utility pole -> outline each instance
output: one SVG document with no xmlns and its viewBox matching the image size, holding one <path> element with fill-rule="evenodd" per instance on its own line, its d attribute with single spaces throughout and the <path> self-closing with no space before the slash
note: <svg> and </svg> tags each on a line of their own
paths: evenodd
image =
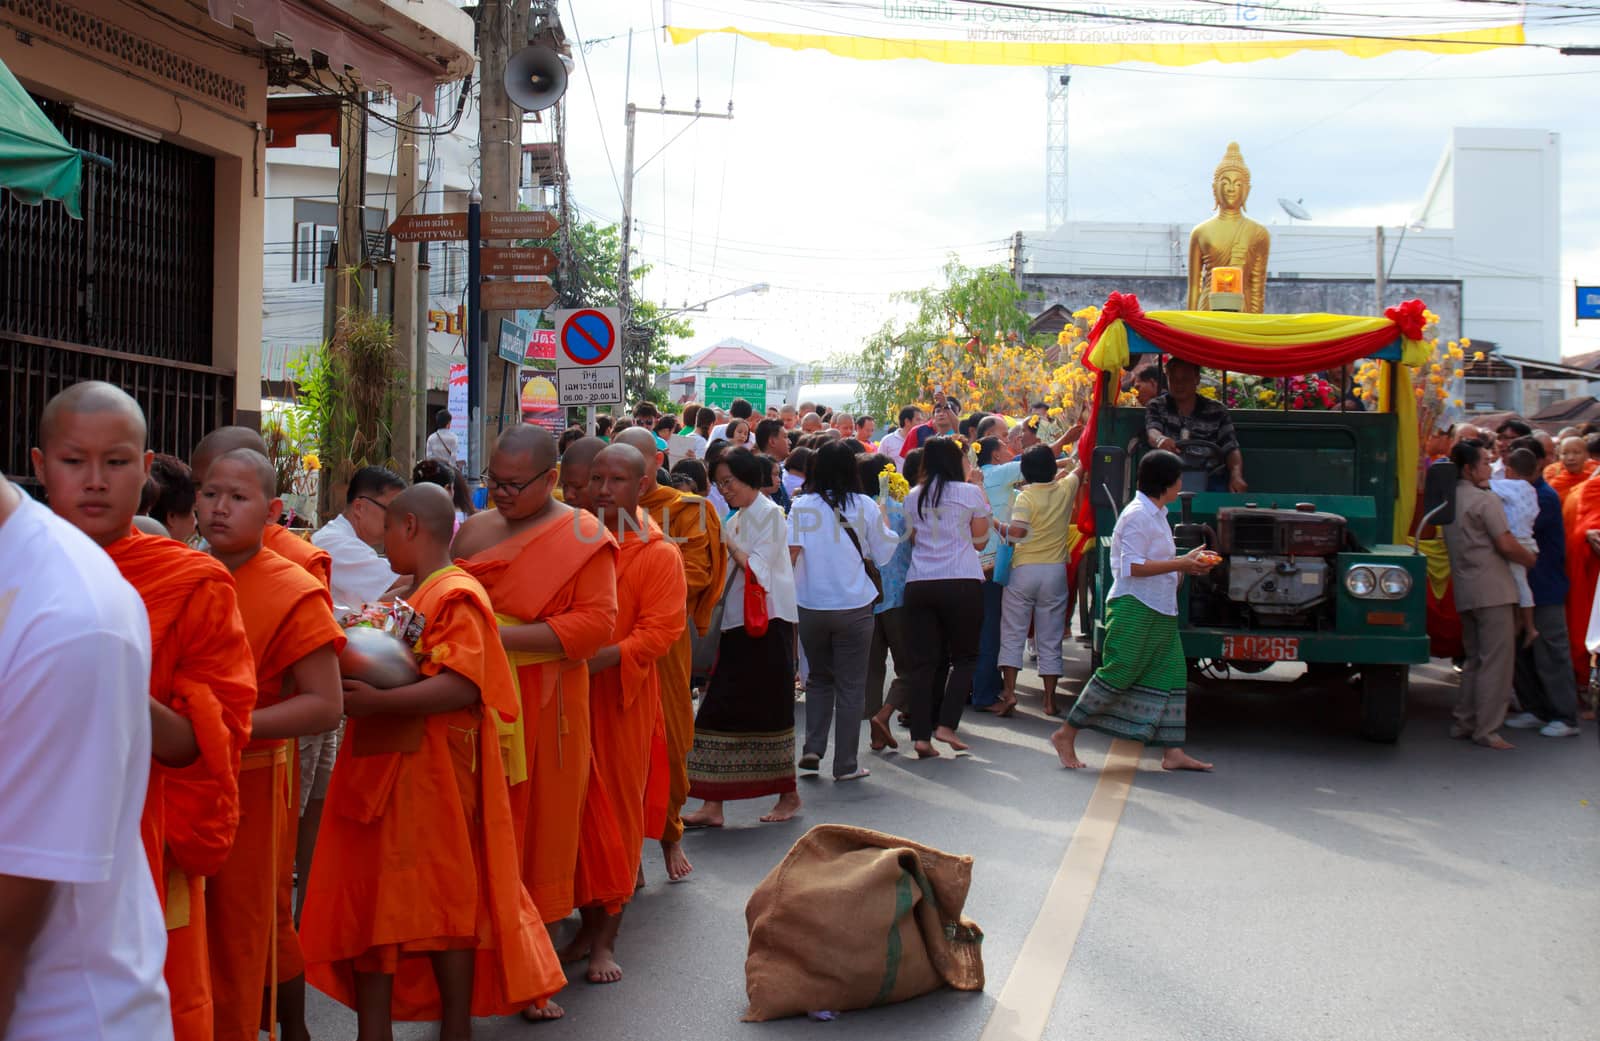
<svg viewBox="0 0 1600 1041">
<path fill-rule="evenodd" d="M 1376 227 L 1375 314 L 1380 315 L 1384 314 L 1387 283 L 1386 264 L 1386 240 L 1384 227 L 1380 225 Z"/>
<path fill-rule="evenodd" d="M 339 176 L 337 192 L 336 268 L 337 281 L 333 288 L 335 321 L 349 309 L 365 312 L 370 311 L 371 285 L 360 285 L 360 271 L 366 258 L 365 239 L 365 188 L 367 157 L 368 119 L 366 109 L 368 94 L 359 88 L 354 95 L 345 99 L 340 109 Z"/>
<path fill-rule="evenodd" d="M 425 354 L 420 358 L 416 349 L 418 317 L 418 243 L 396 242 L 394 246 L 393 287 L 391 320 L 395 346 L 409 371 L 411 393 L 426 402 L 428 373 Z M 397 115 L 400 126 L 396 136 L 396 218 L 418 210 L 418 141 L 414 127 L 421 111 L 420 99 L 408 95 L 398 99 Z M 420 458 L 427 432 L 426 425 L 418 426 L 419 411 L 414 398 L 406 397 L 398 405 L 391 450 L 403 473 L 409 474 L 415 462 Z"/>
</svg>

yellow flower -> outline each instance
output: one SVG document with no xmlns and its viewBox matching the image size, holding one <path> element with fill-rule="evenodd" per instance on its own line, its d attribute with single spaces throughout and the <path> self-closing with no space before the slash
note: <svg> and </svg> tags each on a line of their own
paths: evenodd
<svg viewBox="0 0 1600 1041">
<path fill-rule="evenodd" d="M 308 452 L 302 458 L 302 466 L 309 472 L 315 472 L 320 470 L 320 460 L 318 454 L 314 452 Z"/>
<path fill-rule="evenodd" d="M 1436 396 L 1442 400 L 1449 397 L 1448 391 L 1444 387 L 1439 387 L 1436 391 Z"/>
<path fill-rule="evenodd" d="M 1473 361 L 1481 361 L 1485 360 L 1485 354 L 1482 350 L 1473 352 Z"/>
<path fill-rule="evenodd" d="M 1062 414 L 1063 410 L 1061 407 L 1057 406 L 1046 410 L 1049 417 L 1054 418 Z"/>
<path fill-rule="evenodd" d="M 1472 341 L 1467 337 L 1463 337 L 1458 341 L 1463 349 L 1471 348 Z"/>
<path fill-rule="evenodd" d="M 1453 406 L 1458 407 L 1464 406 L 1462 399 L 1457 398 L 1452 401 Z"/>
</svg>

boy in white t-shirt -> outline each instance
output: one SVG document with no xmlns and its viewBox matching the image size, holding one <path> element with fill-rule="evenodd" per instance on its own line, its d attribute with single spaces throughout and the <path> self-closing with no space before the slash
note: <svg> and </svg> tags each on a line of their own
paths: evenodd
<svg viewBox="0 0 1600 1041">
<path fill-rule="evenodd" d="M 1502 502 L 1510 532 L 1523 547 L 1537 555 L 1538 548 L 1532 534 L 1538 513 L 1537 495 L 1532 483 L 1538 472 L 1538 458 L 1528 449 L 1515 449 L 1504 457 L 1506 477 L 1490 479 L 1490 488 Z M 1530 648 L 1539 636 L 1533 620 L 1533 597 L 1527 578 L 1527 568 L 1520 564 L 1507 562 L 1518 590 L 1518 628 L 1522 636 L 1522 646 Z"/>
<path fill-rule="evenodd" d="M 5 735 L 5 754 L 0 756 L 0 1036 L 11 1041 L 164 1041 L 173 1037 L 167 989 L 163 977 L 167 930 L 138 830 L 150 771 L 151 729 L 148 687 L 151 665 L 150 629 L 143 602 L 103 549 L 8 482 L 0 479 L 0 733 Z"/>
</svg>

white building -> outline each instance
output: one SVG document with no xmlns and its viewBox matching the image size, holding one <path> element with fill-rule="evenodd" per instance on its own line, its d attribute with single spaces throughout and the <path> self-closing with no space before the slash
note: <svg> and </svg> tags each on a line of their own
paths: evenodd
<svg viewBox="0 0 1600 1041">
<path fill-rule="evenodd" d="M 1494 342 L 1502 354 L 1550 362 L 1560 360 L 1560 321 L 1563 289 L 1560 280 L 1560 151 L 1558 134 L 1535 130 L 1456 128 L 1406 227 L 1386 228 L 1386 251 L 1392 282 L 1459 281 L 1461 285 L 1461 332 L 1472 339 Z M 1071 222 L 1050 232 L 1023 234 L 1022 275 L 1185 276 L 1188 238 L 1195 220 L 1178 223 Z M 1372 307 L 1370 284 L 1377 268 L 1375 227 L 1333 227 L 1311 223 L 1273 224 L 1269 279 L 1368 282 L 1364 311 Z M 1257 221 L 1269 222 L 1277 209 L 1269 192 L 1256 183 L 1249 212 Z"/>
</svg>

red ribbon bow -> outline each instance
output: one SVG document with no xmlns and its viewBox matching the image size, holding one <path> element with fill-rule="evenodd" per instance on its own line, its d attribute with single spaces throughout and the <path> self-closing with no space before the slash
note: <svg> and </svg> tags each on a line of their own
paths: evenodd
<svg viewBox="0 0 1600 1041">
<path fill-rule="evenodd" d="M 1119 320 L 1133 320 L 1143 317 L 1143 312 L 1135 294 L 1125 294 L 1118 292 L 1112 292 L 1108 299 L 1087 339 L 1084 357 L 1087 361 L 1088 352 L 1096 345 L 1105 329 L 1113 322 Z"/>
<path fill-rule="evenodd" d="M 1386 309 L 1385 317 L 1394 322 L 1402 337 L 1408 340 L 1421 340 L 1427 323 L 1424 304 L 1419 298 L 1403 302 L 1399 307 Z"/>
</svg>

